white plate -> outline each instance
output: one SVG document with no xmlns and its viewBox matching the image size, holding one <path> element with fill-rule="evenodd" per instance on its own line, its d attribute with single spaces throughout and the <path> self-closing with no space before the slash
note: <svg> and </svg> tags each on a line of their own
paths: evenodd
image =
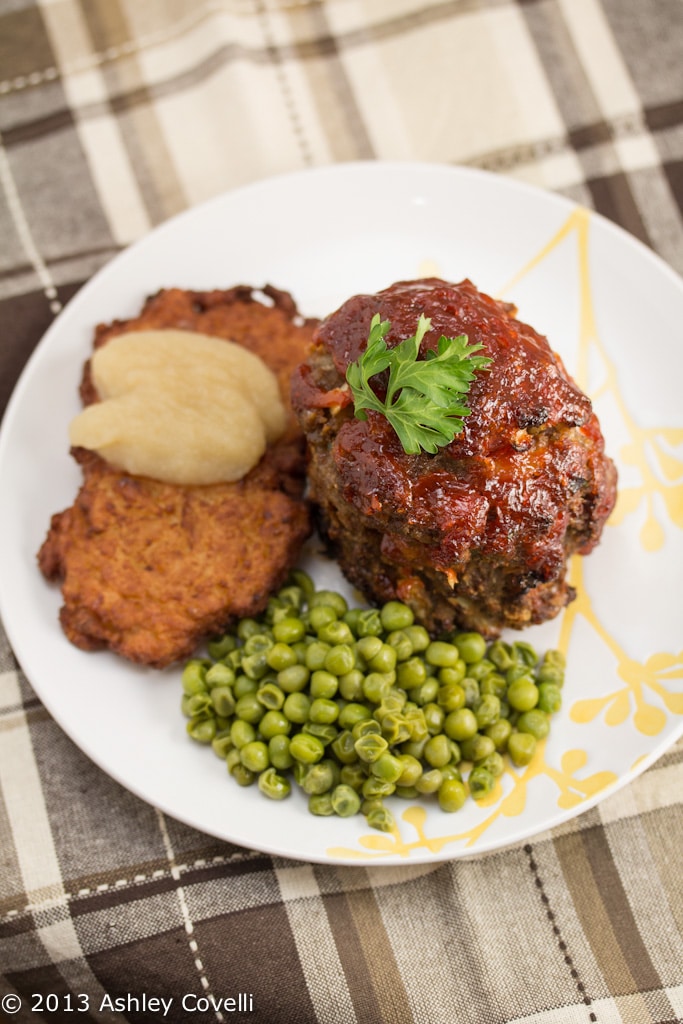
<svg viewBox="0 0 683 1024">
<path fill-rule="evenodd" d="M 166 223 L 110 263 L 85 286 L 49 329 L 28 364 L 8 409 L 0 441 L 0 607 L 9 638 L 28 678 L 54 718 L 88 756 L 132 792 L 193 827 L 242 845 L 289 857 L 336 863 L 417 863 L 468 855 L 513 843 L 572 817 L 634 778 L 683 733 L 681 614 L 683 483 L 681 401 L 683 282 L 655 256 L 620 229 L 554 195 L 479 171 L 418 164 L 381 162 L 338 165 L 263 181 L 212 200 Z M 77 386 L 96 322 L 134 315 L 147 295 L 166 285 L 199 289 L 268 282 L 292 291 L 303 313 L 323 316 L 352 294 L 432 272 L 456 281 L 468 275 L 480 289 L 516 301 L 520 316 L 546 335 L 595 400 L 610 452 L 620 466 L 621 504 L 598 549 L 572 571 L 582 576 L 580 598 L 561 619 L 524 634 L 541 649 L 566 641 L 569 665 L 564 707 L 539 758 L 526 770 L 505 773 L 500 788 L 484 806 L 473 803 L 454 816 L 431 805 L 395 801 L 398 835 L 371 833 L 361 816 L 348 820 L 312 818 L 299 794 L 279 804 L 236 786 L 211 752 L 187 739 L 179 707 L 179 673 L 139 670 L 106 653 L 86 654 L 68 644 L 58 625 L 59 589 L 46 584 L 35 563 L 51 514 L 72 503 L 81 475 L 68 454 L 67 425 L 78 409 Z M 323 585 L 344 586 L 334 566 L 313 555 L 311 565 Z"/>
</svg>

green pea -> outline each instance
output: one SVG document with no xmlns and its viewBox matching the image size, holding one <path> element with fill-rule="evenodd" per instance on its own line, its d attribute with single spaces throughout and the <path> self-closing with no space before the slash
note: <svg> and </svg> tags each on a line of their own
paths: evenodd
<svg viewBox="0 0 683 1024">
<path fill-rule="evenodd" d="M 277 642 L 270 648 L 266 654 L 266 661 L 269 667 L 275 671 L 278 672 L 297 664 L 297 656 L 293 649 L 289 644 L 282 642 Z"/>
<path fill-rule="evenodd" d="M 388 742 L 380 735 L 371 733 L 367 733 L 360 736 L 355 742 L 355 748 L 359 758 L 363 761 L 370 764 L 377 760 L 388 748 Z"/>
<path fill-rule="evenodd" d="M 230 774 L 235 781 L 241 786 L 246 787 L 252 785 L 256 780 L 257 776 L 249 769 L 241 763 L 236 763 L 230 770 Z"/>
<path fill-rule="evenodd" d="M 359 760 L 355 748 L 355 741 L 350 730 L 345 728 L 337 736 L 331 744 L 332 751 L 339 762 L 343 765 L 347 765 L 355 763 Z"/>
<path fill-rule="evenodd" d="M 517 728 L 520 733 L 528 733 L 535 737 L 536 740 L 544 739 L 548 735 L 550 726 L 549 716 L 543 711 L 537 708 L 521 713 L 517 721 Z"/>
<path fill-rule="evenodd" d="M 365 705 L 355 702 L 351 702 L 341 709 L 338 720 L 341 727 L 345 729 L 352 729 L 357 722 L 364 721 L 372 717 L 370 709 Z"/>
<path fill-rule="evenodd" d="M 475 715 L 479 729 L 484 729 L 498 720 L 500 716 L 500 701 L 499 697 L 493 694 L 484 694 L 476 706 L 474 710 Z"/>
<path fill-rule="evenodd" d="M 364 677 L 362 672 L 355 668 L 339 676 L 338 680 L 339 684 L 339 694 L 342 699 L 352 702 L 357 702 L 363 700 L 363 683 Z"/>
<path fill-rule="evenodd" d="M 314 640 L 307 645 L 305 657 L 305 665 L 311 672 L 324 669 L 325 659 L 331 649 L 331 645 L 320 640 Z"/>
<path fill-rule="evenodd" d="M 198 659 L 193 659 L 184 666 L 181 677 L 182 686 L 185 693 L 190 694 L 201 692 L 206 690 L 206 684 L 205 680 L 206 672 L 206 667 L 204 662 Z"/>
<path fill-rule="evenodd" d="M 482 760 L 491 754 L 495 751 L 495 746 L 493 740 L 484 734 L 476 733 L 474 735 L 464 740 L 460 743 L 460 747 L 462 756 L 465 760 L 477 762 Z"/>
<path fill-rule="evenodd" d="M 403 720 L 409 730 L 410 740 L 416 742 L 426 742 L 430 735 L 422 708 L 404 709 Z"/>
<path fill-rule="evenodd" d="M 383 832 L 392 832 L 395 828 L 395 821 L 390 811 L 382 805 L 370 808 L 365 815 L 368 826 Z"/>
<path fill-rule="evenodd" d="M 266 709 L 258 700 L 256 695 L 252 693 L 247 693 L 236 702 L 235 713 L 239 719 L 246 721 L 252 724 L 256 724 L 260 721 L 264 714 Z"/>
<path fill-rule="evenodd" d="M 390 745 L 398 745 L 410 739 L 411 733 L 409 725 L 399 713 L 393 712 L 387 712 L 381 716 L 378 720 L 381 726 L 382 734 Z"/>
<path fill-rule="evenodd" d="M 236 765 L 241 765 L 240 750 L 234 746 L 227 752 L 225 759 L 228 772 L 232 773 L 232 771 Z"/>
<path fill-rule="evenodd" d="M 564 669 L 551 665 L 549 666 L 541 666 L 536 673 L 536 680 L 538 684 L 549 683 L 553 684 L 560 689 L 563 686 L 565 677 Z"/>
<path fill-rule="evenodd" d="M 450 813 L 455 812 L 462 808 L 467 798 L 467 791 L 462 781 L 456 778 L 445 778 L 437 792 L 437 799 L 441 810 Z"/>
<path fill-rule="evenodd" d="M 230 686 L 235 681 L 235 674 L 233 669 L 222 662 L 217 662 L 208 669 L 205 676 L 205 680 L 206 686 L 210 689 L 217 687 Z"/>
<path fill-rule="evenodd" d="M 259 740 L 255 740 L 243 746 L 240 751 L 240 758 L 241 762 L 246 768 L 255 773 L 259 773 L 269 767 L 269 760 L 268 749 L 265 743 Z"/>
<path fill-rule="evenodd" d="M 436 793 L 443 782 L 443 776 L 441 771 L 435 767 L 424 773 L 414 784 L 419 793 L 424 794 Z"/>
<path fill-rule="evenodd" d="M 443 732 L 430 738 L 424 748 L 423 757 L 432 768 L 441 768 L 448 764 L 451 759 L 451 751 L 448 738 Z"/>
<path fill-rule="evenodd" d="M 281 734 L 286 735 L 290 733 L 292 723 L 282 711 L 273 709 L 267 711 L 259 723 L 259 731 L 265 740 L 269 740 L 273 737 Z"/>
<path fill-rule="evenodd" d="M 338 616 L 335 610 L 331 606 L 319 605 L 309 609 L 303 618 L 309 630 L 317 633 L 326 627 L 331 623 L 337 621 Z"/>
<path fill-rule="evenodd" d="M 507 683 L 504 677 L 498 673 L 489 673 L 480 683 L 480 692 L 481 696 L 490 695 L 496 696 L 500 700 L 506 695 Z"/>
<path fill-rule="evenodd" d="M 249 678 L 257 681 L 263 678 L 266 674 L 269 667 L 266 660 L 266 654 L 263 650 L 255 653 L 243 656 L 241 662 L 241 668 L 244 674 Z"/>
<path fill-rule="evenodd" d="M 291 755 L 295 760 L 305 764 L 315 764 L 323 758 L 325 751 L 325 747 L 322 741 L 317 737 L 303 732 L 295 735 L 290 742 L 290 751 Z"/>
<path fill-rule="evenodd" d="M 374 798 L 380 798 L 392 795 L 395 790 L 395 784 L 370 774 L 364 782 L 361 791 L 364 797 L 369 799 Z"/>
<path fill-rule="evenodd" d="M 360 762 L 356 761 L 355 763 L 343 766 L 340 775 L 340 781 L 345 784 L 349 785 L 358 792 L 361 792 L 363 785 L 367 778 L 366 771 Z"/>
<path fill-rule="evenodd" d="M 523 641 L 515 641 L 512 645 L 511 653 L 513 660 L 532 669 L 538 662 L 538 655 L 533 646 L 527 642 Z"/>
<path fill-rule="evenodd" d="M 438 687 L 437 698 L 438 703 L 443 709 L 446 714 L 464 707 L 465 703 L 465 692 L 462 686 L 458 683 L 448 683 Z"/>
<path fill-rule="evenodd" d="M 194 740 L 199 743 L 209 745 L 215 738 L 217 730 L 215 719 L 209 718 L 191 718 L 188 722 L 186 728 L 188 735 Z"/>
<path fill-rule="evenodd" d="M 456 779 L 461 782 L 463 781 L 461 772 L 457 765 L 451 762 L 440 769 L 444 781 L 451 779 Z"/>
<path fill-rule="evenodd" d="M 235 649 L 237 640 L 233 635 L 229 633 L 208 642 L 207 647 L 208 652 L 211 658 L 218 662 L 223 660 L 229 653 Z"/>
<path fill-rule="evenodd" d="M 301 619 L 294 617 L 285 617 L 280 621 L 273 624 L 272 628 L 273 636 L 276 642 L 288 645 L 295 643 L 303 639 L 305 635 L 305 626 Z"/>
<path fill-rule="evenodd" d="M 275 768 L 269 767 L 260 773 L 258 779 L 258 787 L 261 792 L 270 799 L 281 800 L 287 797 L 291 791 L 291 785 L 288 779 L 284 776 L 276 772 Z"/>
<path fill-rule="evenodd" d="M 528 676 L 524 676 L 517 679 L 508 686 L 507 693 L 507 699 L 511 707 L 521 712 L 528 711 L 535 707 L 538 702 L 539 696 L 539 690 L 532 680 Z"/>
<path fill-rule="evenodd" d="M 435 735 L 443 730 L 445 718 L 445 712 L 437 703 L 430 702 L 422 708 L 425 723 L 428 731 L 431 735 Z"/>
<path fill-rule="evenodd" d="M 480 698 L 480 693 L 479 684 L 476 680 L 469 676 L 465 676 L 461 682 L 461 685 L 465 693 L 465 706 L 471 709 L 477 704 Z"/>
<path fill-rule="evenodd" d="M 238 751 L 248 743 L 256 739 L 256 729 L 248 722 L 237 718 L 232 724 L 230 728 L 230 737 L 234 746 Z"/>
<path fill-rule="evenodd" d="M 419 656 L 413 655 L 406 660 L 400 663 L 397 668 L 397 681 L 400 686 L 407 690 L 412 690 L 423 685 L 427 679 L 427 675 L 424 662 Z"/>
<path fill-rule="evenodd" d="M 279 710 L 283 707 L 285 699 L 285 695 L 282 689 L 274 682 L 262 682 L 256 693 L 256 699 L 265 708 L 271 710 Z"/>
<path fill-rule="evenodd" d="M 479 800 L 483 799 L 491 793 L 495 784 L 495 778 L 489 770 L 480 766 L 475 766 L 470 773 L 468 780 L 469 789 L 471 794 L 475 800 Z"/>
<path fill-rule="evenodd" d="M 429 703 L 433 703 L 437 701 L 439 687 L 438 680 L 433 677 L 427 679 L 418 686 L 410 689 L 409 694 L 410 699 L 419 706 L 423 706 Z M 400 682 L 400 671 L 399 673 L 399 684 Z"/>
<path fill-rule="evenodd" d="M 286 698 L 282 710 L 288 720 L 295 724 L 302 724 L 308 721 L 310 712 L 311 700 L 304 692 L 295 692 L 289 694 Z"/>
<path fill-rule="evenodd" d="M 397 650 L 386 643 L 382 643 L 378 651 L 368 660 L 368 666 L 372 672 L 384 674 L 390 673 L 394 671 L 397 663 Z"/>
<path fill-rule="evenodd" d="M 387 644 L 396 651 L 397 662 L 400 663 L 409 659 L 413 654 L 413 648 L 407 633 L 403 630 L 394 630 L 387 635 L 386 640 Z"/>
<path fill-rule="evenodd" d="M 320 606 L 326 606 L 334 609 L 338 618 L 342 618 L 348 610 L 348 604 L 345 598 L 337 592 L 329 590 L 322 589 L 312 594 L 309 600 L 309 608 L 313 609 Z"/>
<path fill-rule="evenodd" d="M 496 751 L 505 751 L 508 739 L 512 731 L 512 724 L 506 719 L 502 718 L 485 728 L 485 734 L 493 740 Z"/>
<path fill-rule="evenodd" d="M 331 816 L 335 814 L 330 791 L 322 794 L 313 794 L 309 796 L 308 805 L 309 812 L 317 816 Z"/>
<path fill-rule="evenodd" d="M 419 797 L 419 793 L 415 786 L 400 786 L 397 784 L 393 795 L 402 799 L 413 800 Z"/>
<path fill-rule="evenodd" d="M 362 636 L 356 641 L 355 648 L 356 651 L 366 666 L 372 658 L 381 650 L 383 643 L 380 636 L 374 635 Z"/>
<path fill-rule="evenodd" d="M 372 703 L 379 704 L 391 688 L 391 683 L 387 677 L 383 674 L 378 672 L 371 672 L 364 678 L 363 685 L 363 693 L 365 698 Z"/>
<path fill-rule="evenodd" d="M 333 646 L 344 645 L 349 645 L 353 643 L 355 639 L 353 632 L 348 624 L 344 621 L 340 619 L 336 619 L 318 629 L 318 638 L 322 641 L 328 643 Z"/>
<path fill-rule="evenodd" d="M 310 600 L 315 591 L 314 583 L 310 575 L 302 569 L 296 568 L 291 570 L 289 576 L 292 583 L 301 589 L 306 599 Z"/>
<path fill-rule="evenodd" d="M 465 678 L 467 667 L 465 663 L 462 659 L 458 658 L 455 664 L 451 666 L 444 666 L 438 669 L 438 677 L 440 682 L 445 685 L 458 684 Z"/>
<path fill-rule="evenodd" d="M 262 633 L 262 626 L 255 618 L 246 617 L 241 619 L 238 623 L 236 632 L 239 639 L 246 642 L 249 638 L 251 636 L 257 635 Z"/>
<path fill-rule="evenodd" d="M 339 683 L 337 677 L 331 673 L 324 670 L 315 670 L 310 677 L 309 686 L 309 692 L 312 698 L 321 698 L 330 699 L 334 697 L 337 692 Z"/>
<path fill-rule="evenodd" d="M 508 739 L 507 751 L 511 759 L 515 765 L 522 766 L 528 765 L 531 761 L 535 753 L 537 742 L 535 737 L 531 733 L 513 732 Z"/>
<path fill-rule="evenodd" d="M 360 638 L 371 635 L 378 636 L 382 633 L 383 629 L 379 611 L 376 609 L 369 609 L 364 611 L 358 616 L 356 633 Z"/>
<path fill-rule="evenodd" d="M 502 641 L 495 641 L 490 646 L 487 652 L 487 656 L 499 670 L 507 670 L 513 663 L 510 645 Z"/>
<path fill-rule="evenodd" d="M 331 796 L 331 803 L 335 814 L 340 817 L 349 817 L 358 813 L 360 809 L 361 799 L 355 789 L 348 785 L 340 783 L 333 790 Z"/>
<path fill-rule="evenodd" d="M 258 682 L 240 673 L 236 678 L 232 688 L 234 696 L 237 700 L 249 693 L 256 693 L 258 689 Z"/>
<path fill-rule="evenodd" d="M 402 772 L 396 781 L 397 786 L 406 787 L 413 787 L 421 776 L 423 772 L 421 761 L 417 758 L 408 754 L 402 753 L 397 758 L 402 767 Z"/>
<path fill-rule="evenodd" d="M 289 750 L 290 742 L 288 735 L 281 733 L 275 733 L 268 741 L 268 752 L 271 765 L 279 771 L 285 771 L 292 767 L 294 761 Z"/>
<path fill-rule="evenodd" d="M 235 711 L 236 704 L 232 689 L 227 685 L 216 686 L 210 691 L 211 702 L 216 713 L 222 717 L 230 717 Z"/>
<path fill-rule="evenodd" d="M 414 652 L 420 653 L 425 651 L 431 641 L 428 631 L 422 625 L 413 625 L 402 628 L 409 638 Z"/>
<path fill-rule="evenodd" d="M 464 707 L 452 712 L 447 715 L 443 724 L 443 729 L 445 733 L 449 738 L 459 742 L 469 739 L 477 733 L 478 725 L 476 717 L 474 713 L 471 709 Z"/>
<path fill-rule="evenodd" d="M 343 621 L 349 626 L 356 637 L 358 636 L 357 628 L 359 618 L 363 610 L 359 608 L 351 608 L 343 615 Z"/>
<path fill-rule="evenodd" d="M 396 783 L 402 774 L 404 767 L 399 757 L 393 755 L 389 751 L 385 750 L 377 759 L 370 764 L 370 771 L 376 777 L 386 782 L 392 783 Z"/>
<path fill-rule="evenodd" d="M 537 707 L 548 714 L 553 714 L 560 710 L 562 702 L 562 695 L 560 687 L 553 683 L 549 682 L 541 682 L 538 687 L 539 694 L 539 698 Z"/>
<path fill-rule="evenodd" d="M 277 674 L 277 682 L 281 689 L 286 693 L 290 693 L 302 691 L 307 685 L 310 675 L 310 671 L 306 665 L 297 664 L 281 670 Z"/>
<path fill-rule="evenodd" d="M 205 692 L 192 694 L 184 694 L 181 703 L 181 708 L 185 717 L 198 718 L 205 718 L 212 717 L 215 710 L 212 703 L 210 695 Z"/>
<path fill-rule="evenodd" d="M 458 650 L 463 661 L 468 665 L 481 661 L 484 657 L 486 653 L 486 642 L 482 636 L 476 632 L 464 632 L 456 634 L 454 638 L 454 643 Z"/>
<path fill-rule="evenodd" d="M 427 648 L 424 655 L 427 662 L 432 665 L 440 668 L 449 667 L 453 667 L 457 664 L 459 656 L 458 648 L 452 644 L 442 641 L 432 641 Z"/>
<path fill-rule="evenodd" d="M 339 734 L 339 730 L 334 724 L 328 723 L 307 721 L 302 727 L 302 732 L 317 737 L 326 746 L 330 744 L 336 739 Z"/>
<path fill-rule="evenodd" d="M 324 665 L 324 670 L 338 677 L 342 676 L 354 669 L 356 659 L 352 646 L 346 642 L 342 642 L 330 649 L 325 658 Z"/>
<path fill-rule="evenodd" d="M 410 607 L 400 602 L 391 600 L 385 603 L 380 610 L 380 617 L 383 628 L 387 632 L 391 632 L 395 630 L 402 630 L 413 625 L 414 621 L 414 613 Z"/>
<path fill-rule="evenodd" d="M 230 750 L 235 748 L 230 735 L 230 730 L 228 729 L 216 734 L 211 743 L 212 748 L 215 754 L 222 759 L 225 759 Z"/>
<path fill-rule="evenodd" d="M 477 767 L 485 769 L 491 773 L 494 778 L 500 777 L 504 771 L 504 760 L 498 751 L 494 751 L 476 763 Z"/>
<path fill-rule="evenodd" d="M 355 741 L 366 735 L 381 735 L 381 725 L 373 718 L 361 719 L 352 726 L 352 734 Z"/>
<path fill-rule="evenodd" d="M 327 793 L 332 789 L 339 777 L 340 770 L 336 764 L 329 759 L 325 759 L 316 764 L 307 766 L 300 780 L 301 787 L 307 795 Z"/>
<path fill-rule="evenodd" d="M 488 658 L 484 658 L 477 662 L 467 666 L 467 675 L 478 683 L 480 683 L 491 674 L 495 672 L 495 665 Z"/>
<path fill-rule="evenodd" d="M 309 714 L 309 721 L 315 723 L 326 724 L 330 724 L 336 721 L 339 715 L 339 708 L 336 702 L 323 698 L 315 698 L 311 704 Z"/>
</svg>

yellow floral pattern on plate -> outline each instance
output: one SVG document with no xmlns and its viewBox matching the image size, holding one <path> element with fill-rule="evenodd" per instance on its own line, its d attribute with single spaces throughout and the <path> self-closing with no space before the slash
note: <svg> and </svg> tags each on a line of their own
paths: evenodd
<svg viewBox="0 0 683 1024">
<path fill-rule="evenodd" d="M 615 405 L 629 441 L 618 450 L 622 462 L 637 469 L 641 483 L 621 489 L 609 525 L 618 527 L 645 502 L 646 512 L 639 539 L 645 552 L 657 552 L 666 542 L 665 527 L 658 515 L 664 508 L 674 527 L 683 528 L 683 461 L 671 449 L 683 444 L 683 428 L 638 426 L 620 393 L 616 364 L 609 358 L 597 330 L 590 276 L 589 239 L 591 216 L 588 210 L 576 208 L 545 245 L 500 292 L 507 292 L 537 267 L 560 243 L 575 241 L 578 262 L 579 300 L 579 346 L 575 378 L 585 390 L 589 385 L 588 365 L 597 361 L 602 371 L 602 384 L 592 395 L 593 400 L 609 397 Z M 545 741 L 539 745 L 533 761 L 522 770 L 509 764 L 490 795 L 477 805 L 485 812 L 473 827 L 443 835 L 428 835 L 429 816 L 424 806 L 411 805 L 399 815 L 401 823 L 390 833 L 372 833 L 358 837 L 359 849 L 336 847 L 327 850 L 328 856 L 364 860 L 391 855 L 405 859 L 418 850 L 437 854 L 451 845 L 476 853 L 477 842 L 500 818 L 520 816 L 527 806 L 530 787 L 543 777 L 556 786 L 556 805 L 560 811 L 569 811 L 595 798 L 619 780 L 619 773 L 603 768 L 583 776 L 589 760 L 587 751 L 577 748 L 563 752 L 559 769 L 547 762 Z M 568 709 L 571 722 L 586 726 L 602 715 L 604 724 L 615 728 L 629 721 L 638 733 L 650 739 L 664 731 L 668 714 L 683 715 L 683 692 L 672 689 L 677 680 L 683 679 L 683 653 L 655 652 L 642 662 L 634 660 L 600 620 L 584 584 L 584 570 L 581 558 L 573 557 L 568 576 L 578 595 L 563 614 L 558 645 L 566 654 L 578 620 L 582 619 L 616 660 L 616 677 L 624 683 L 608 693 L 577 701 Z M 632 770 L 646 766 L 651 752 L 649 745 L 632 760 Z M 439 273 L 434 264 L 425 260 L 423 274 Z"/>
</svg>

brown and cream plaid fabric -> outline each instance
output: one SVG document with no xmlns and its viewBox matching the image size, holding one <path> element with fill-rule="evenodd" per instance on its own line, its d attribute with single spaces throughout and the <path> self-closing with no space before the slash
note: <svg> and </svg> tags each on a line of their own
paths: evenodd
<svg viewBox="0 0 683 1024">
<path fill-rule="evenodd" d="M 48 324 L 79 287 L 115 254 L 164 219 L 216 193 L 279 172 L 355 159 L 409 159 L 484 167 L 564 194 L 611 217 L 683 272 L 683 1 L 663 0 L 0 0 L 0 397 L 3 410 L 21 369 Z M 347 868 L 289 862 L 215 841 L 168 818 L 119 787 L 77 749 L 43 709 L 3 638 L 0 662 L 0 1018 L 10 1021 L 255 1022 L 262 1024 L 667 1024 L 683 1021 L 683 743 L 678 744 L 632 784 L 569 824 L 506 850 L 436 865 Z"/>
</svg>

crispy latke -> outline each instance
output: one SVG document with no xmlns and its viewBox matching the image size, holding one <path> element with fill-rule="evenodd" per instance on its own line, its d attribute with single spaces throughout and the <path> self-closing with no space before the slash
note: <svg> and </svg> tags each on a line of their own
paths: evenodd
<svg viewBox="0 0 683 1024">
<path fill-rule="evenodd" d="M 133 662 L 161 668 L 190 655 L 203 639 L 219 632 L 238 617 L 254 615 L 264 608 L 270 593 L 284 581 L 312 527 L 304 495 L 306 446 L 292 414 L 284 436 L 267 450 L 260 462 L 240 482 L 198 487 L 177 486 L 134 476 L 110 466 L 95 453 L 72 449 L 85 477 L 73 507 L 53 516 L 47 537 L 37 555 L 40 569 L 49 580 L 60 581 L 64 603 L 59 617 L 67 639 L 84 650 L 109 649 Z M 224 291 L 196 292 L 177 289 L 162 290 L 147 300 L 139 317 L 96 327 L 94 346 L 99 347 L 115 335 L 134 330 L 181 328 L 230 339 L 258 354 L 276 374 L 288 409 L 290 373 L 307 354 L 315 322 L 301 319 L 289 294 L 267 286 L 261 294 L 246 285 Z M 86 363 L 80 390 L 84 405 L 98 400 Z"/>
</svg>

